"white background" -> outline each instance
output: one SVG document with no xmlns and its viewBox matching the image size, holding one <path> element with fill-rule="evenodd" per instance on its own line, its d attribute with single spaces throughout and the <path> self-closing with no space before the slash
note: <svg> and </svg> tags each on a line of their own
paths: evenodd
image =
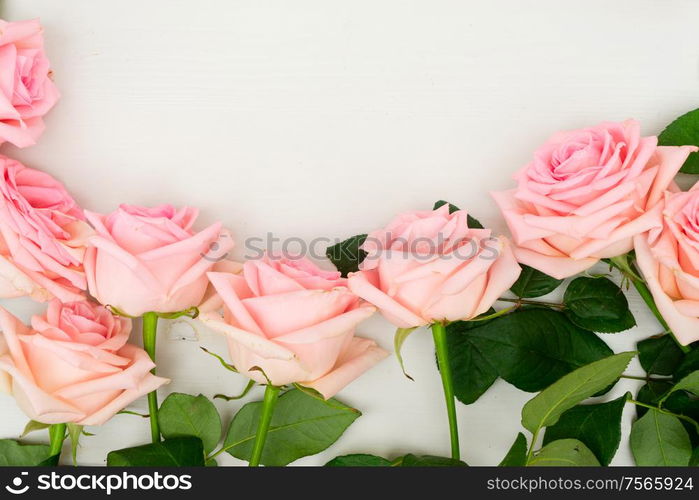
<svg viewBox="0 0 699 500">
<path fill-rule="evenodd" d="M 346 237 L 385 224 L 396 212 L 426 208 L 439 198 L 448 199 L 499 231 L 505 228 L 487 192 L 512 186 L 510 175 L 528 160 L 533 150 L 553 131 L 634 117 L 642 121 L 645 134 L 656 134 L 674 117 L 698 106 L 699 46 L 696 42 L 699 2 L 690 0 L 486 1 L 337 1 L 5 0 L 2 17 L 12 21 L 40 16 L 61 99 L 46 120 L 47 130 L 36 146 L 20 151 L 6 144 L 1 151 L 60 178 L 84 207 L 105 213 L 121 202 L 190 204 L 201 208 L 201 225 L 220 219 L 234 232 L 242 258 L 245 239 L 269 232 L 280 238 Z M 448 432 L 430 336 L 426 330 L 415 333 L 404 346 L 405 361 L 416 382 L 404 379 L 394 359 L 388 359 L 340 393 L 339 398 L 364 412 L 337 443 L 321 455 L 300 460 L 297 464 L 321 464 L 340 453 L 369 452 L 391 457 L 408 452 L 448 455 Z M 162 328 L 159 346 L 159 372 L 174 381 L 161 392 L 236 393 L 246 384 L 199 350 L 196 336 L 203 345 L 223 354 L 225 343 L 211 332 L 181 324 L 170 331 Z M 531 396 L 499 380 L 475 405 L 458 407 L 464 460 L 474 465 L 498 464 L 520 428 L 520 408 Z M 120 415 L 84 439 L 78 462 L 102 465 L 107 451 L 148 442 L 148 422 L 137 417 Z M 636 341 L 660 330 L 633 293 L 632 307 L 642 328 L 604 337 L 616 351 L 633 348 Z M 0 437 L 17 437 L 27 420 L 9 396 L 0 396 Z M 361 333 L 391 349 L 393 328 L 377 316 L 361 326 Z M 627 435 L 634 408 L 626 407 L 623 440 L 614 464 L 632 464 Z M 18 299 L 1 304 L 24 317 L 42 308 Z M 244 403 L 218 404 L 226 421 Z M 609 397 L 615 397 L 639 384 L 624 380 Z M 226 454 L 221 463 L 240 463 Z M 627 372 L 641 374 L 635 362 Z M 38 432 L 30 440 L 47 439 Z M 145 410 L 145 400 L 133 406 Z"/>
</svg>

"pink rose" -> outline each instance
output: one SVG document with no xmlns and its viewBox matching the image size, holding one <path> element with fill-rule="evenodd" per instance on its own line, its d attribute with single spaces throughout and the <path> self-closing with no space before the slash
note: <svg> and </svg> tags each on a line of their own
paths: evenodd
<svg viewBox="0 0 699 500">
<path fill-rule="evenodd" d="M 42 117 L 53 107 L 59 97 L 59 93 L 51 79 L 51 73 L 48 60 L 44 52 L 42 30 L 38 20 L 11 22 L 0 20 L 0 143 L 7 141 L 18 147 L 24 147 L 34 144 L 44 128 Z"/>
<path fill-rule="evenodd" d="M 81 425 L 101 425 L 119 411 L 141 396 L 156 389 L 169 381 L 149 374 L 154 365 L 143 349 L 126 343 L 131 329 L 131 320 L 115 317 L 104 307 L 84 301 L 64 304 L 55 299 L 50 302 L 45 316 L 33 316 L 30 328 L 4 309 L 0 308 L 0 377 L 10 389 L 20 407 L 31 419 L 48 424 L 72 422 Z"/>
<path fill-rule="evenodd" d="M 181 311 L 200 305 L 208 284 L 207 271 L 233 247 L 233 239 L 218 222 L 197 233 L 190 230 L 198 214 L 196 209 L 185 207 L 178 210 L 169 204 L 151 208 L 127 205 L 121 205 L 118 210 L 106 216 L 86 211 L 86 216 L 98 234 L 89 239 L 85 262 L 85 268 L 90 292 L 100 303 L 114 307 L 130 316 L 140 316 L 146 312 L 168 313 Z"/>
<path fill-rule="evenodd" d="M 650 229 L 655 221 L 647 213 L 658 201 L 694 147 L 657 147 L 657 137 L 640 137 L 640 125 L 634 120 L 621 123 L 601 123 L 597 127 L 554 134 L 534 155 L 534 159 L 514 176 L 518 183 L 517 189 L 492 194 L 502 211 L 516 243 L 515 254 L 520 262 L 560 279 L 574 275 L 588 269 L 601 259 L 615 257 L 629 252 L 633 246 L 633 237 Z"/>
<path fill-rule="evenodd" d="M 358 298 L 349 291 L 339 273 L 322 271 L 306 259 L 274 259 L 265 257 L 244 263 L 242 274 L 209 272 L 209 277 L 224 306 L 224 318 L 214 314 L 202 314 L 202 321 L 212 329 L 226 334 L 233 365 L 244 375 L 260 383 L 267 383 L 265 376 L 275 385 L 279 386 L 296 382 L 319 391 L 324 397 L 329 398 L 388 354 L 369 339 L 354 337 L 355 326 L 376 311 L 373 307 L 359 302 Z"/>
<path fill-rule="evenodd" d="M 661 221 L 661 228 L 652 230 L 648 233 L 635 236 L 634 241 L 638 265 L 645 279 L 660 312 L 670 328 L 681 343 L 686 345 L 699 340 L 699 182 L 688 192 L 665 193 L 665 198 L 654 212 Z"/>
<path fill-rule="evenodd" d="M 439 322 L 470 319 L 487 311 L 493 304 L 517 279 L 521 270 L 514 257 L 507 239 L 503 237 L 492 237 L 489 229 L 468 228 L 466 212 L 460 210 L 450 214 L 449 207 L 445 205 L 433 211 L 419 211 L 402 214 L 396 217 L 385 227 L 369 234 L 361 248 L 368 253 L 360 267 L 360 272 L 349 274 L 349 287 L 355 294 L 376 306 L 389 321 L 401 328 L 410 328 Z"/>
<path fill-rule="evenodd" d="M 29 295 L 36 300 L 44 301 L 53 296 L 65 301 L 83 300 L 81 292 L 87 288 L 83 267 L 86 239 L 92 231 L 84 221 L 83 212 L 60 183 L 47 174 L 27 167 L 12 159 L 0 155 L 0 297 L 5 298 Z"/>
</svg>

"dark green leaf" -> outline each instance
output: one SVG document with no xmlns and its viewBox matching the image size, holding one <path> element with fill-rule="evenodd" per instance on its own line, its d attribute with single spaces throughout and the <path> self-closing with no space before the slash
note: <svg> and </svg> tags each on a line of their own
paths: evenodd
<svg viewBox="0 0 699 500">
<path fill-rule="evenodd" d="M 557 423 L 561 414 L 608 386 L 619 378 L 631 360 L 637 354 L 634 352 L 623 352 L 589 364 L 566 375 L 544 390 L 525 404 L 522 410 L 522 423 L 524 427 L 534 433 L 543 427 L 549 427 Z"/>
<path fill-rule="evenodd" d="M 699 399 L 683 391 L 678 391 L 671 394 L 663 403 L 663 408 L 670 412 L 678 415 L 682 415 L 691 419 L 695 422 L 699 424 Z M 699 446 L 699 433 L 696 425 L 682 418 L 681 422 L 687 431 L 693 446 Z"/>
<path fill-rule="evenodd" d="M 649 381 L 640 388 L 635 399 L 641 402 L 650 405 L 656 406 L 662 397 L 671 389 L 673 384 L 670 382 L 658 381 L 652 380 L 654 381 Z M 642 417 L 647 412 L 647 408 L 638 405 L 636 408 L 638 418 Z"/>
<path fill-rule="evenodd" d="M 339 456 L 326 463 L 325 466 L 334 467 L 384 467 L 391 466 L 391 462 L 383 457 L 367 454 L 351 454 L 349 455 Z"/>
<path fill-rule="evenodd" d="M 305 456 L 316 454 L 333 444 L 353 421 L 360 416 L 360 412 L 334 399 L 326 401 L 294 388 L 280 396 L 270 426 L 261 460 L 262 465 L 275 466 L 283 466 Z M 224 445 L 227 452 L 237 458 L 249 461 L 257 429 L 262 403 L 254 402 L 245 405 L 235 416 L 230 426 Z"/>
<path fill-rule="evenodd" d="M 670 390 L 660 401 L 660 405 L 662 405 L 668 397 L 669 395 L 676 391 L 686 391 L 691 393 L 695 395 L 695 396 L 699 396 L 699 370 L 690 373 L 677 382 Z"/>
<path fill-rule="evenodd" d="M 462 332 L 468 338 L 462 341 L 467 348 L 466 353 L 471 352 L 473 368 L 466 370 L 463 379 L 455 381 L 456 385 L 475 384 L 481 392 L 491 384 L 494 372 L 487 367 L 489 363 L 502 378 L 522 390 L 532 392 L 541 390 L 576 368 L 611 355 L 611 349 L 596 335 L 571 323 L 563 313 L 542 308 L 528 308 L 493 319 L 482 325 Z M 458 332 L 463 323 L 458 323 L 450 331 Z M 454 366 L 455 378 L 463 367 Z"/>
<path fill-rule="evenodd" d="M 49 446 L 45 445 L 37 445 L 23 444 L 14 440 L 4 439 L 0 441 L 0 466 L 37 466 L 41 464 L 49 458 Z"/>
<path fill-rule="evenodd" d="M 448 203 L 449 207 L 449 213 L 453 213 L 461 209 L 454 205 L 444 200 L 438 200 L 433 207 L 433 211 Z M 467 215 L 467 224 L 469 228 L 484 229 L 484 226 L 476 219 L 470 215 Z"/>
<path fill-rule="evenodd" d="M 573 280 L 566 289 L 563 301 L 566 307 L 565 312 L 573 323 L 583 328 L 602 333 L 611 333 L 620 332 L 633 327 L 636 323 L 629 309 L 627 300 L 621 289 L 609 279 L 602 277 L 593 278 L 585 277 L 580 277 Z"/>
<path fill-rule="evenodd" d="M 484 322 L 455 322 L 447 325 L 447 348 L 452 374 L 455 395 L 459 401 L 465 404 L 470 404 L 476 401 L 498 378 L 498 371 L 487 358 L 487 354 L 482 351 L 478 341 L 470 336 L 468 332 L 474 328 L 485 326 L 489 321 Z"/>
<path fill-rule="evenodd" d="M 212 452 L 220 440 L 222 431 L 222 423 L 215 406 L 203 395 L 194 396 L 180 393 L 171 393 L 163 402 L 158 414 L 158 418 L 162 435 L 166 438 L 192 436 L 200 438 L 207 453 Z"/>
<path fill-rule="evenodd" d="M 592 451 L 603 466 L 608 466 L 617 451 L 621 438 L 621 419 L 624 406 L 629 395 L 627 394 L 619 398 L 602 404 L 578 405 L 563 413 L 556 424 L 547 428 L 543 441 L 544 445 L 560 439 L 573 438 L 582 442 Z"/>
<path fill-rule="evenodd" d="M 527 440 L 523 433 L 519 432 L 515 440 L 507 454 L 498 466 L 504 467 L 523 466 L 526 466 L 527 454 Z"/>
<path fill-rule="evenodd" d="M 692 452 L 689 436 L 678 418 L 652 409 L 647 412 L 643 417 L 633 423 L 630 438 L 630 446 L 637 466 L 684 466 L 688 465 Z"/>
<path fill-rule="evenodd" d="M 400 461 L 400 467 L 464 467 L 468 465 L 465 462 L 451 458 L 426 455 L 421 456 L 410 454 L 406 454 Z"/>
<path fill-rule="evenodd" d="M 695 371 L 699 370 L 699 348 L 696 348 L 687 354 L 686 354 L 684 358 L 675 372 L 673 376 L 676 381 L 678 381 Z"/>
<path fill-rule="evenodd" d="M 537 452 L 527 464 L 529 466 L 548 466 L 561 467 L 584 466 L 598 466 L 600 465 L 594 454 L 581 442 L 575 439 L 561 439 L 550 443 Z"/>
<path fill-rule="evenodd" d="M 167 439 L 161 442 L 130 448 L 123 449 L 110 452 L 107 457 L 107 465 L 125 467 L 135 466 L 154 467 L 170 467 L 201 466 L 205 465 L 203 445 L 201 439 L 194 437 L 178 437 L 180 438 Z"/>
<path fill-rule="evenodd" d="M 547 275 L 542 272 L 521 263 L 522 272 L 516 282 L 512 285 L 511 290 L 514 294 L 521 298 L 533 298 L 545 295 L 556 289 L 563 281 Z"/>
<path fill-rule="evenodd" d="M 47 458 L 38 464 L 37 463 L 37 467 L 54 467 L 59 465 L 60 454 L 56 454 Z"/>
<path fill-rule="evenodd" d="M 688 112 L 681 116 L 669 124 L 658 137 L 658 141 L 659 145 L 671 146 L 694 145 L 699 145 L 699 109 Z M 690 154 L 680 171 L 684 173 L 695 174 L 699 174 L 699 156 L 696 152 Z"/>
<path fill-rule="evenodd" d="M 689 462 L 689 466 L 695 467 L 699 467 L 699 447 L 695 448 L 692 456 Z"/>
<path fill-rule="evenodd" d="M 663 407 L 669 412 L 691 418 L 696 422 L 699 422 L 699 399 L 691 396 L 683 391 L 671 393 L 664 402 Z M 636 399 L 640 402 L 654 406 L 657 406 L 662 398 L 672 389 L 673 385 L 671 382 L 667 382 L 649 381 L 639 389 Z M 692 423 L 685 420 L 680 421 L 687 431 L 694 446 L 699 446 L 699 434 L 696 428 Z M 636 408 L 637 417 L 640 419 L 647 413 L 648 409 L 638 405 Z"/>
<path fill-rule="evenodd" d="M 639 353 L 639 360 L 643 368 L 648 374 L 663 375 L 672 375 L 684 359 L 684 354 L 671 335 L 667 334 L 651 337 L 638 342 L 637 346 Z"/>
<path fill-rule="evenodd" d="M 359 249 L 367 237 L 366 233 L 354 236 L 331 246 L 326 249 L 326 257 L 332 262 L 343 277 L 347 277 L 349 273 L 358 271 L 361 263 L 367 255 L 366 251 Z"/>
</svg>

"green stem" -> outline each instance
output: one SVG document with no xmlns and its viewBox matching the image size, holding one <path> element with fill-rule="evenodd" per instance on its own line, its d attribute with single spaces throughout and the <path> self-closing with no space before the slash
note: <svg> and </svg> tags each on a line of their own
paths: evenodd
<svg viewBox="0 0 699 500">
<path fill-rule="evenodd" d="M 543 306 L 558 309 L 564 309 L 565 305 L 560 303 L 556 303 L 540 301 L 536 301 L 519 298 L 515 299 L 509 298 L 504 298 L 502 297 L 497 299 L 499 301 L 503 301 L 513 303 L 517 305 L 514 307 L 521 307 L 522 305 L 526 305 Z"/>
<path fill-rule="evenodd" d="M 446 404 L 449 422 L 451 446 L 451 457 L 456 460 L 460 460 L 460 451 L 456 413 L 454 392 L 452 378 L 452 373 L 449 361 L 445 326 L 441 323 L 434 323 L 432 326 L 432 331 L 435 344 Z"/>
<path fill-rule="evenodd" d="M 249 463 L 250 468 L 259 466 L 260 461 L 271 421 L 281 388 L 270 384 L 266 386 L 261 413 L 251 456 Z"/>
<path fill-rule="evenodd" d="M 147 312 L 142 317 L 143 342 L 144 348 L 154 363 L 156 362 L 156 340 L 158 316 L 156 312 Z M 152 442 L 156 443 L 160 441 L 160 432 L 158 418 L 158 406 L 157 391 L 152 391 L 148 396 L 148 401 L 150 420 Z M 153 368 L 150 373 L 155 374 L 157 369 Z"/>
<path fill-rule="evenodd" d="M 661 413 L 678 418 L 687 422 L 694 426 L 699 433 L 699 425 L 696 421 L 691 418 L 681 414 L 677 414 L 664 409 L 665 408 L 658 407 L 635 400 L 631 399 L 627 399 L 627 403 L 646 408 L 651 410 L 655 410 Z"/>
<path fill-rule="evenodd" d="M 541 429 L 541 427 L 538 427 L 533 434 L 532 440 L 528 450 L 526 459 L 525 464 L 528 465 L 533 457 L 534 452 L 534 448 L 537 443 L 538 439 Z"/>
<path fill-rule="evenodd" d="M 678 347 L 685 353 L 690 352 L 690 348 L 680 343 L 677 339 L 657 307 L 651 292 L 643 279 L 640 278 L 640 274 L 634 263 L 634 259 L 628 254 L 608 259 L 607 262 L 613 267 L 618 269 L 633 285 L 650 310 L 667 333 L 671 335 Z"/>
<path fill-rule="evenodd" d="M 50 448 L 49 456 L 61 455 L 62 448 L 66 435 L 66 424 L 64 423 L 62 424 L 54 424 L 49 426 Z"/>
</svg>

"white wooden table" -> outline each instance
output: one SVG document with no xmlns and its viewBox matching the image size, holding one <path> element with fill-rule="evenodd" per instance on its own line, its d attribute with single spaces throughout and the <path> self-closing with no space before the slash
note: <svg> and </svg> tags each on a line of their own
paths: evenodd
<svg viewBox="0 0 699 500">
<path fill-rule="evenodd" d="M 487 191 L 510 186 L 510 175 L 528 160 L 533 150 L 553 131 L 635 116 L 648 134 L 657 133 L 672 118 L 698 105 L 699 45 L 695 44 L 699 2 L 688 0 L 591 0 L 580 2 L 553 0 L 429 1 L 355 1 L 107 0 L 4 0 L 3 19 L 42 18 L 48 50 L 63 98 L 46 120 L 47 130 L 37 146 L 21 151 L 3 145 L 2 152 L 59 177 L 84 207 L 104 213 L 122 202 L 191 204 L 202 208 L 202 224 L 220 218 L 236 233 L 238 258 L 245 256 L 244 239 L 271 233 L 280 238 L 344 237 L 382 225 L 396 212 L 427 207 L 439 198 L 449 199 L 492 227 L 505 228 Z M 340 453 L 371 452 L 389 457 L 408 452 L 448 455 L 447 428 L 430 335 L 412 335 L 403 352 L 414 382 L 406 380 L 394 360 L 387 360 L 338 396 L 365 413 L 332 448 L 297 464 L 321 464 Z M 179 323 L 159 343 L 160 373 L 174 379 L 162 392 L 214 393 L 239 391 L 245 383 L 198 350 L 197 336 L 206 347 L 223 353 L 225 343 L 213 333 Z M 498 463 L 520 429 L 520 408 L 531 396 L 500 381 L 474 405 L 459 407 L 464 459 L 473 465 Z M 83 440 L 79 463 L 102 464 L 108 451 L 148 441 L 148 423 L 122 414 Z M 635 295 L 631 298 L 641 329 L 604 337 L 615 350 L 628 349 L 658 328 Z M 9 396 L 0 396 L 0 437 L 17 437 L 27 420 Z M 393 328 L 378 317 L 365 324 L 361 332 L 391 349 Z M 25 317 L 41 307 L 20 299 L 1 304 Z M 626 435 L 614 464 L 632 464 Z M 244 403 L 218 404 L 226 419 Z M 634 381 L 624 381 L 608 397 L 636 388 Z M 634 409 L 628 407 L 623 420 L 626 434 Z M 224 464 L 238 463 L 226 455 Z"/>
</svg>

